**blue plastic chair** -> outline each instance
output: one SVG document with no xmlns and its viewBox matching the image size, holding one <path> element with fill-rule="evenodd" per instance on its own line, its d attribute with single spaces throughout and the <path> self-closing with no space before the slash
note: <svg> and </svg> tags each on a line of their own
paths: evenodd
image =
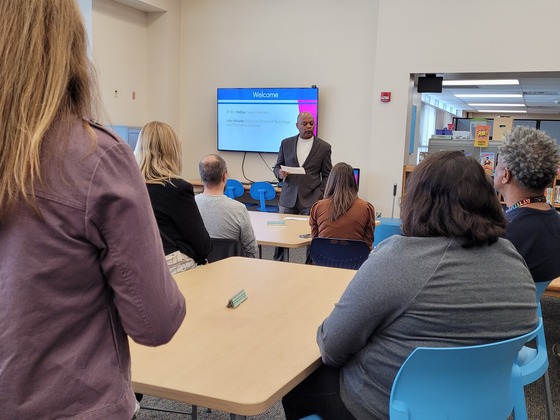
<svg viewBox="0 0 560 420">
<path fill-rule="evenodd" d="M 527 419 L 526 403 L 523 387 L 543 377 L 548 418 L 550 420 L 554 420 L 554 412 L 548 370 L 549 363 L 541 308 L 540 299 L 544 291 L 551 281 L 546 282 L 535 282 L 538 306 L 537 311 L 541 322 L 541 326 L 536 336 L 536 348 L 524 346 L 519 353 L 517 363 L 519 370 L 521 386 L 517 388 L 516 399 L 515 403 L 517 416 L 516 419 Z"/>
<path fill-rule="evenodd" d="M 229 197 L 229 198 L 234 199 L 237 197 L 243 196 L 243 195 L 245 191 L 243 186 L 241 182 L 235 179 L 227 179 L 224 193 Z"/>
<path fill-rule="evenodd" d="M 396 375 L 391 391 L 389 408 L 391 420 L 423 420 L 446 419 L 461 420 L 484 419 L 506 419 L 513 411 L 516 419 L 518 414 L 514 402 L 514 387 L 518 381 L 512 372 L 518 369 L 515 362 L 518 353 L 525 343 L 535 337 L 542 325 L 540 320 L 538 327 L 531 332 L 515 338 L 488 344 L 463 347 L 437 348 L 420 347 L 414 350 L 405 361 Z"/>
<path fill-rule="evenodd" d="M 401 234 L 401 220 L 398 218 L 377 218 L 382 223 L 376 227 L 374 233 L 374 239 L 373 246 L 377 246 L 381 242 L 391 236 Z"/>
<path fill-rule="evenodd" d="M 323 238 L 317 237 L 312 239 L 310 247 L 310 257 L 315 265 L 340 268 L 355 269 L 357 270 L 368 257 L 370 252 L 369 246 L 365 242 L 357 240 L 342 239 L 336 238 Z"/>
<path fill-rule="evenodd" d="M 245 191 L 243 184 L 239 181 L 235 179 L 227 179 L 224 194 L 228 196 L 229 198 L 234 199 L 240 197 L 244 195 Z M 249 209 L 257 206 L 257 204 L 244 202 L 245 206 Z"/>
<path fill-rule="evenodd" d="M 276 197 L 276 192 L 274 188 L 270 183 L 266 182 L 254 182 L 251 186 L 250 190 L 250 194 L 253 199 L 259 200 L 259 204 L 258 209 L 262 212 L 279 212 L 278 206 L 267 205 L 266 201 L 274 200 Z"/>
</svg>

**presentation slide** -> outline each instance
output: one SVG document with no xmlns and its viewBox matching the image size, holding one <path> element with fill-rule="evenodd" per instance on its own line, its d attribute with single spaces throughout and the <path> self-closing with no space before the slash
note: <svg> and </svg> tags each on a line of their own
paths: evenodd
<svg viewBox="0 0 560 420">
<path fill-rule="evenodd" d="M 284 138 L 297 135 L 298 131 L 296 127 L 297 115 L 301 112 L 306 111 L 312 114 L 317 122 L 318 88 L 219 88 L 218 93 L 218 150 L 229 151 L 240 151 L 277 153 L 281 142 Z M 316 122 L 315 133 L 317 128 Z"/>
</svg>

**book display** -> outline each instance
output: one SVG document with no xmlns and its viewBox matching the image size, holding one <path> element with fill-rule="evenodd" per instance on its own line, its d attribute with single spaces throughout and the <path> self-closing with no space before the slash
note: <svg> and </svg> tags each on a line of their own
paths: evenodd
<svg viewBox="0 0 560 420">
<path fill-rule="evenodd" d="M 548 188 L 546 189 L 545 194 L 547 198 L 547 202 L 559 211 L 560 211 L 560 166 L 559 168 L 556 177 Z M 493 171 L 495 164 L 494 153 L 481 153 L 480 161 L 487 173 L 491 163 L 492 171 Z M 408 178 L 415 168 L 415 165 L 404 165 L 403 172 L 401 194 L 401 200 L 403 199 L 406 192 L 406 183 Z M 487 160 L 491 161 L 489 164 Z M 490 155 L 488 156 L 482 156 L 484 155 Z"/>
</svg>

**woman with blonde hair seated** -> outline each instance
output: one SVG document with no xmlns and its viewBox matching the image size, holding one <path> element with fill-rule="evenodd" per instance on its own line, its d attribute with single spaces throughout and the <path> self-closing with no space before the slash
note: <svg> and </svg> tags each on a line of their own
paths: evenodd
<svg viewBox="0 0 560 420">
<path fill-rule="evenodd" d="M 336 238 L 359 240 L 366 242 L 371 249 L 374 238 L 375 220 L 375 210 L 373 205 L 358 197 L 358 188 L 355 180 L 352 166 L 342 162 L 336 164 L 332 169 L 326 185 L 323 199 L 316 202 L 311 208 L 309 221 L 313 238 L 317 237 Z"/>
<path fill-rule="evenodd" d="M 192 185 L 180 177 L 182 156 L 180 139 L 173 128 L 164 122 L 152 121 L 144 126 L 139 135 L 135 153 L 142 174 L 145 180 L 152 205 L 162 239 L 164 251 L 170 269 L 173 274 L 193 268 L 200 264 L 204 264 L 211 249 L 211 241 L 195 201 Z"/>
</svg>

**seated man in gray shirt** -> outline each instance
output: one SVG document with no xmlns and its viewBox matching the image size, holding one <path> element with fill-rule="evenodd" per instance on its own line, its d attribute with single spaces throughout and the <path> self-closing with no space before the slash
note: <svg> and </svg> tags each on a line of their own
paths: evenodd
<svg viewBox="0 0 560 420">
<path fill-rule="evenodd" d="M 241 242 L 245 255 L 249 257 L 256 257 L 258 253 L 258 247 L 247 209 L 243 204 L 224 195 L 224 190 L 227 178 L 227 168 L 226 163 L 220 155 L 211 154 L 204 157 L 199 164 L 199 173 L 204 186 L 203 193 L 196 195 L 195 199 L 206 228 L 211 238 L 233 239 Z"/>
</svg>

